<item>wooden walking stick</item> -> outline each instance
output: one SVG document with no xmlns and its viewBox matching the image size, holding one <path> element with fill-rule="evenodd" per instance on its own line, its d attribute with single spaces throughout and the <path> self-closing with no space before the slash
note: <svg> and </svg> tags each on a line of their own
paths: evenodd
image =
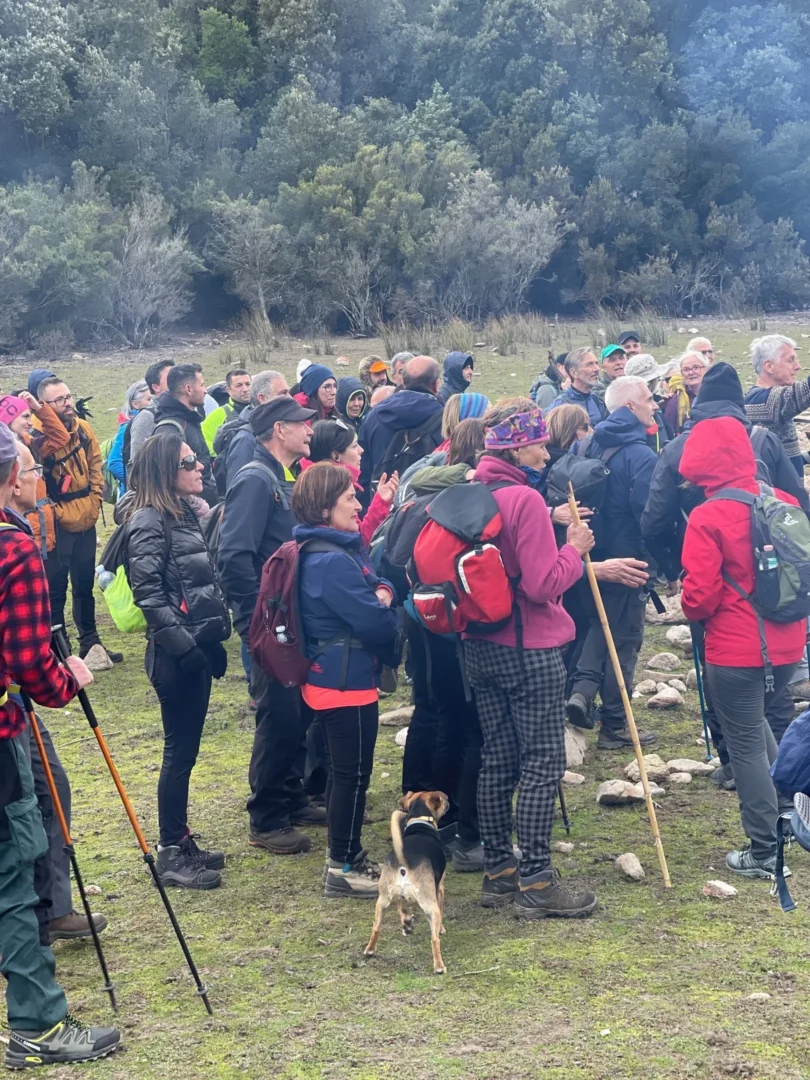
<svg viewBox="0 0 810 1080">
<path fill-rule="evenodd" d="M 612 634 L 609 625 L 604 605 L 589 554 L 585 553 L 584 558 L 585 568 L 621 695 L 628 727 L 632 738 L 654 840 L 665 887 L 670 888 L 671 882 L 659 830 L 644 759 L 630 700 Z M 577 525 L 581 524 L 573 486 L 569 481 L 569 496 L 568 501 L 573 522 Z"/>
</svg>

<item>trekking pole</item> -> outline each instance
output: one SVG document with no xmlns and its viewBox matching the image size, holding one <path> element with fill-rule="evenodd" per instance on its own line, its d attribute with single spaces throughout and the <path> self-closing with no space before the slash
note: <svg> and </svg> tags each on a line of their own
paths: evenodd
<svg viewBox="0 0 810 1080">
<path fill-rule="evenodd" d="M 210 1016 L 214 1014 L 208 997 L 207 987 L 203 984 L 163 884 L 157 871 L 154 856 L 145 838 L 100 728 L 92 706 L 85 690 L 81 689 L 78 694 L 78 699 L 97 741 L 134 832 L 144 860 L 148 867 L 170 920 L 190 971 L 197 987 L 197 993 L 202 999 Z M 64 663 L 69 655 L 69 649 L 62 625 L 51 627 L 55 652 Z"/>
<path fill-rule="evenodd" d="M 605 638 L 617 683 L 620 691 L 627 721 L 633 743 L 654 840 L 665 887 L 670 889 L 671 883 L 649 784 L 646 767 L 630 700 L 612 634 L 609 625 L 604 605 L 589 554 L 586 553 L 583 558 L 587 575 Z M 568 501 L 573 522 L 577 525 L 581 524 L 573 487 L 569 481 L 569 496 Z"/>
<path fill-rule="evenodd" d="M 69 857 L 73 873 L 90 929 L 92 939 L 104 980 L 104 989 L 109 995 L 113 1012 L 118 1013 L 113 983 L 110 978 L 100 940 L 82 878 L 69 828 L 54 779 L 31 698 L 21 689 L 20 694 L 39 753 L 50 795 L 64 841 L 64 848 Z"/>
<path fill-rule="evenodd" d="M 706 762 L 711 761 L 712 757 L 710 742 L 710 735 L 706 715 L 706 707 L 699 651 L 694 632 L 692 632 L 692 647 L 697 687 L 701 712 L 706 750 Z"/>
<path fill-rule="evenodd" d="M 571 824 L 568 815 L 563 791 L 562 782 L 558 783 L 558 794 L 560 805 L 561 814 L 565 830 L 567 835 L 570 835 L 571 831 Z"/>
</svg>

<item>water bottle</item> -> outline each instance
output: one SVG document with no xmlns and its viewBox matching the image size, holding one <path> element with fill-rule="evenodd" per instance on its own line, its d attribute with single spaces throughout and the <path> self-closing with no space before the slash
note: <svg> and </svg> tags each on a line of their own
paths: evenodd
<svg viewBox="0 0 810 1080">
<path fill-rule="evenodd" d="M 276 633 L 277 642 L 282 645 L 289 644 L 289 639 L 286 633 L 286 626 L 281 625 L 276 628 L 275 634 Z"/>
<path fill-rule="evenodd" d="M 115 574 L 108 570 L 102 565 L 98 565 L 95 570 L 101 590 L 104 591 L 115 579 Z"/>
<path fill-rule="evenodd" d="M 772 545 L 764 545 L 759 554 L 755 592 L 757 603 L 766 610 L 778 607 L 780 596 L 779 569 L 779 557 Z"/>
</svg>

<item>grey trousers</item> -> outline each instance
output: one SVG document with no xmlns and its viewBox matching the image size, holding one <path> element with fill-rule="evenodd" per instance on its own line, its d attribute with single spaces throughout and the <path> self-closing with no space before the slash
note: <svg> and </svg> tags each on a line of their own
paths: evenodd
<svg viewBox="0 0 810 1080">
<path fill-rule="evenodd" d="M 780 811 L 779 798 L 768 770 L 777 756 L 777 742 L 765 715 L 766 698 L 763 667 L 721 667 L 707 662 L 706 671 L 709 688 L 734 772 L 744 831 L 751 843 L 752 855 L 759 861 L 767 861 L 776 855 L 776 824 Z M 775 694 L 779 694 L 793 676 L 796 664 L 774 666 Z"/>
</svg>

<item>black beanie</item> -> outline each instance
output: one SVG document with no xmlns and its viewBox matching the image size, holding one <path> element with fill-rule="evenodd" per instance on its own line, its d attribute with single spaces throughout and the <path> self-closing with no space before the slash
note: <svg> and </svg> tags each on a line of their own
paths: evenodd
<svg viewBox="0 0 810 1080">
<path fill-rule="evenodd" d="M 718 362 L 709 367 L 705 373 L 694 404 L 698 406 L 717 401 L 728 401 L 744 409 L 744 397 L 741 382 L 737 371 L 729 364 L 725 362 Z"/>
</svg>

